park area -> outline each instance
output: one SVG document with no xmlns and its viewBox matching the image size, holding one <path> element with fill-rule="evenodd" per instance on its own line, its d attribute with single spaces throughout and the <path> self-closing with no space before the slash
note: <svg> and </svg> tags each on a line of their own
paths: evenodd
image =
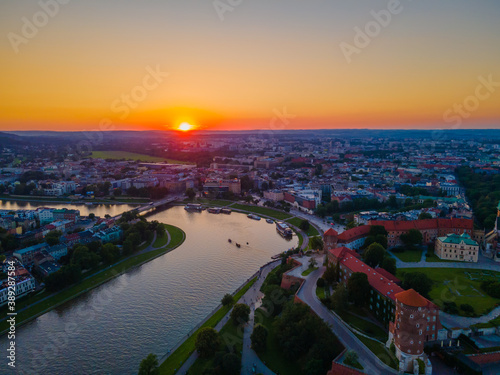
<svg viewBox="0 0 500 375">
<path fill-rule="evenodd" d="M 492 271 L 469 269 L 441 268 L 404 268 L 398 270 L 397 276 L 401 278 L 404 272 L 421 272 L 428 276 L 433 282 L 432 288 L 429 294 L 430 299 L 442 309 L 444 308 L 445 304 L 454 302 L 457 306 L 467 304 L 472 306 L 476 315 L 484 315 L 500 304 L 500 300 L 489 296 L 486 292 L 481 289 L 481 282 L 485 280 L 498 280 L 500 277 L 500 273 Z M 460 316 L 463 312 L 460 310 Z"/>
<path fill-rule="evenodd" d="M 148 155 L 130 152 L 122 151 L 93 151 L 90 158 L 101 159 L 128 160 L 132 160 L 146 162 L 166 162 L 172 164 L 193 164 L 193 163 L 181 161 Z"/>
</svg>

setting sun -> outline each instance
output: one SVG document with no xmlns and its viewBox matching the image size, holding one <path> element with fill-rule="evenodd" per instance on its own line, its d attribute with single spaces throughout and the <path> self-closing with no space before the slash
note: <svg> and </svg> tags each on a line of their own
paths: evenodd
<svg viewBox="0 0 500 375">
<path fill-rule="evenodd" d="M 186 122 L 182 122 L 178 127 L 178 130 L 186 132 L 192 130 L 194 128 L 193 125 L 190 124 Z"/>
</svg>

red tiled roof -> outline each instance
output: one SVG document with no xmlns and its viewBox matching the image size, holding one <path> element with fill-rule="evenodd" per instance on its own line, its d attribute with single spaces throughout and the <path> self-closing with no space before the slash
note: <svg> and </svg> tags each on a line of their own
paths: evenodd
<svg viewBox="0 0 500 375">
<path fill-rule="evenodd" d="M 338 236 L 339 241 L 342 242 L 347 243 L 358 239 L 367 236 L 370 231 L 371 226 L 369 225 L 362 225 L 345 231 Z"/>
<path fill-rule="evenodd" d="M 391 273 L 382 268 L 376 268 L 376 271 L 381 274 L 381 275 L 394 282 L 397 283 L 401 282 L 401 280 L 399 279 Z"/>
<path fill-rule="evenodd" d="M 406 305 L 408 306 L 417 307 L 424 307 L 428 306 L 429 301 L 423 297 L 417 292 L 413 289 L 410 289 L 399 293 L 395 295 L 397 301 L 401 302 Z"/>
<path fill-rule="evenodd" d="M 359 259 L 360 255 L 356 253 L 356 252 L 349 248 L 343 246 L 337 248 L 328 250 L 332 255 L 341 261 L 346 255 L 350 255 L 355 257 Z"/>
<path fill-rule="evenodd" d="M 332 370 L 328 371 L 327 375 L 354 375 L 363 374 L 363 373 L 353 368 L 345 366 L 341 364 L 334 362 L 332 364 Z"/>
<path fill-rule="evenodd" d="M 492 353 L 490 353 L 471 355 L 467 357 L 477 364 L 487 364 L 491 363 L 500 362 L 500 352 L 496 352 Z"/>
<path fill-rule="evenodd" d="M 338 232 L 333 229 L 334 228 L 329 228 L 325 233 L 324 231 L 324 236 L 338 236 Z"/>
<path fill-rule="evenodd" d="M 430 219 L 407 221 L 402 221 L 390 220 L 386 221 L 380 220 L 374 220 L 370 221 L 370 225 L 377 225 L 384 226 L 387 231 L 407 231 L 411 229 L 426 230 L 432 229 L 447 228 L 466 229 L 473 230 L 473 219 L 460 219 L 456 218 L 446 219 L 440 218 L 438 219 Z"/>
<path fill-rule="evenodd" d="M 385 277 L 374 269 L 366 264 L 362 261 L 350 255 L 346 255 L 340 264 L 342 264 L 353 272 L 359 272 L 367 274 L 368 281 L 372 288 L 374 289 L 384 296 L 390 298 L 391 300 L 395 300 L 395 295 L 405 290 L 389 279 Z"/>
</svg>

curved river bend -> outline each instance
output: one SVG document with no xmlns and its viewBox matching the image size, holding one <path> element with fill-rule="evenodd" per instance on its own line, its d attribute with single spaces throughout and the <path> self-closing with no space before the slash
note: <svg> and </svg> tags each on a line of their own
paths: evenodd
<svg viewBox="0 0 500 375">
<path fill-rule="evenodd" d="M 19 328 L 17 334 L 17 354 L 16 371 L 8 371 L 5 357 L 0 363 L 0 373 L 37 374 L 137 374 L 139 363 L 151 351 L 161 357 L 217 306 L 224 293 L 232 292 L 253 274 L 274 255 L 296 245 L 296 238 L 287 242 L 276 232 L 275 225 L 249 219 L 243 214 L 234 213 L 230 215 L 186 212 L 182 207 L 174 207 L 147 218 L 181 227 L 186 233 L 186 241 L 175 250 L 124 274 Z M 7 336 L 0 339 L 2 349 L 7 347 Z M 241 248 L 235 247 L 234 242 L 242 244 Z M 228 238 L 233 239 L 233 244 L 228 243 Z"/>
</svg>

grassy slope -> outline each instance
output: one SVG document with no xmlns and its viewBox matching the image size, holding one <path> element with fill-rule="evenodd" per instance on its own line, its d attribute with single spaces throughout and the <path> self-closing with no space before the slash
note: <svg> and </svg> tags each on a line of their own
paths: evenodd
<svg viewBox="0 0 500 375">
<path fill-rule="evenodd" d="M 302 221 L 302 219 L 297 217 L 292 217 L 294 218 L 288 219 L 286 221 L 295 226 L 299 228 Z M 316 236 L 320 235 L 318 231 L 314 226 L 310 225 L 309 230 L 306 232 L 309 237 Z"/>
<path fill-rule="evenodd" d="M 232 306 L 223 306 L 208 319 L 195 333 L 190 336 L 160 365 L 160 374 L 169 375 L 174 375 L 177 368 L 184 363 L 195 349 L 195 342 L 196 336 L 200 329 L 206 327 L 215 327 L 218 322 L 229 312 Z M 255 278 L 250 281 L 238 292 L 234 295 L 234 300 L 238 301 L 255 282 L 257 278 Z"/>
<path fill-rule="evenodd" d="M 261 309 L 257 309 L 255 313 L 255 321 L 260 323 L 268 329 L 267 348 L 264 353 L 259 353 L 259 358 L 266 363 L 266 364 L 272 371 L 281 375 L 301 375 L 301 372 L 297 365 L 285 357 L 282 350 L 281 350 L 277 341 L 275 330 L 273 324 L 273 318 L 268 316 Z"/>
<path fill-rule="evenodd" d="M 108 269 L 66 289 L 56 294 L 37 304 L 30 307 L 23 311 L 18 313 L 16 320 L 18 325 L 52 309 L 57 306 L 74 298 L 80 294 L 88 291 L 105 282 L 110 280 L 129 269 L 165 253 L 177 247 L 184 241 L 185 235 L 181 229 L 173 226 L 167 225 L 167 229 L 170 233 L 172 238 L 171 242 L 168 247 L 151 251 L 131 257 Z M 31 304 L 49 295 L 43 293 L 31 299 L 27 300 L 22 305 Z M 5 331 L 8 327 L 6 320 L 0 323 L 0 331 Z M 18 311 L 23 306 L 17 304 Z"/>
<path fill-rule="evenodd" d="M 398 269 L 398 277 L 401 277 L 401 272 L 421 272 L 426 274 L 434 283 L 430 296 L 433 301 L 442 308 L 444 296 L 448 300 L 453 301 L 459 306 L 462 304 L 469 304 L 473 306 L 477 314 L 483 315 L 497 304 L 500 300 L 491 297 L 481 290 L 480 286 L 481 281 L 487 278 L 500 278 L 500 273 L 491 271 L 483 271 L 471 269 L 435 268 L 408 268 L 408 269 Z M 469 273 L 480 280 L 470 280 L 465 273 Z"/>
<path fill-rule="evenodd" d="M 241 361 L 241 356 L 240 354 L 243 348 L 243 327 L 235 325 L 231 318 L 222 328 L 219 333 L 221 340 L 219 351 L 230 352 L 237 354 Z M 193 365 L 189 370 L 189 375 L 202 375 L 204 370 L 213 367 L 213 358 L 209 358 L 205 359 L 198 358 Z"/>
</svg>

